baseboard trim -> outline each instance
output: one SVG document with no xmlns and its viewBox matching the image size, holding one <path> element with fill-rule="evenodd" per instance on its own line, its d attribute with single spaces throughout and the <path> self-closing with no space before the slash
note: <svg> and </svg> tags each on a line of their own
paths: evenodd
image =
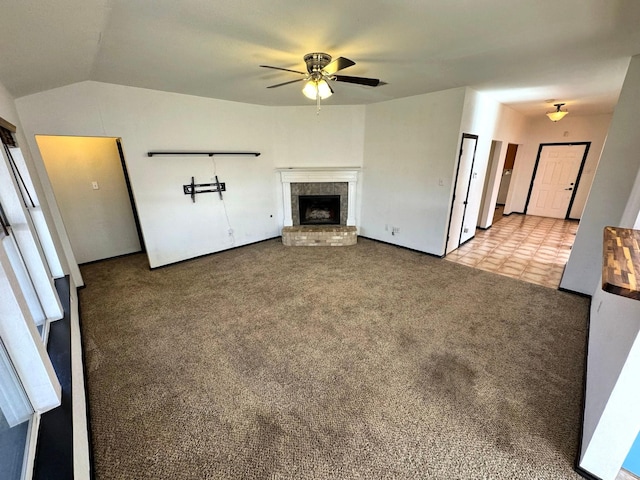
<svg viewBox="0 0 640 480">
<path fill-rule="evenodd" d="M 475 238 L 475 234 L 468 239 L 464 241 L 465 242 L 459 244 L 457 248 L 459 248 L 464 245 L 466 244 Z"/>
<path fill-rule="evenodd" d="M 102 262 L 103 261 L 109 260 L 126 257 L 135 255 L 146 252 L 143 250 L 139 250 L 139 251 L 131 252 L 127 253 L 104 258 L 86 262 L 78 264 L 79 267 L 93 264 Z"/>
<path fill-rule="evenodd" d="M 577 449 L 574 467 L 575 471 L 584 478 L 591 480 L 602 480 L 579 466 L 582 451 L 584 431 L 585 408 L 586 404 L 587 378 L 587 366 L 589 345 L 590 327 L 590 318 L 588 317 L 585 331 L 583 365 L 583 376 L 581 396 L 580 426 L 579 431 L 578 449 Z M 591 307 L 591 302 L 589 305 L 589 311 Z"/>
<path fill-rule="evenodd" d="M 586 479 L 589 480 L 602 480 L 601 478 L 594 475 L 589 472 L 578 466 L 575 466 L 574 470 L 581 476 Z"/>
<path fill-rule="evenodd" d="M 440 255 L 434 254 L 427 252 L 422 251 L 412 248 L 399 245 L 374 238 L 369 237 L 361 235 L 358 235 L 358 238 L 361 238 L 380 243 L 393 246 L 399 248 L 422 254 L 436 258 L 442 259 L 446 255 Z"/>
<path fill-rule="evenodd" d="M 155 270 L 176 265 L 198 259 L 214 255 L 233 250 L 247 246 L 275 240 L 278 239 L 283 239 L 280 235 L 272 237 L 245 244 L 232 247 L 214 252 L 208 253 L 169 263 L 161 265 L 154 267 L 150 267 L 149 266 L 150 270 Z"/>
<path fill-rule="evenodd" d="M 84 368 L 84 361 L 80 325 L 78 290 L 71 279 L 70 292 L 71 330 L 71 369 L 73 394 L 72 398 L 73 426 L 73 464 L 74 480 L 90 480 L 91 476 L 91 460 L 89 446 L 88 414 Z"/>
<path fill-rule="evenodd" d="M 558 287 L 558 290 L 564 292 L 576 295 L 585 298 L 589 298 L 590 300 L 593 296 L 582 292 L 580 292 L 576 291 L 562 287 Z"/>
</svg>

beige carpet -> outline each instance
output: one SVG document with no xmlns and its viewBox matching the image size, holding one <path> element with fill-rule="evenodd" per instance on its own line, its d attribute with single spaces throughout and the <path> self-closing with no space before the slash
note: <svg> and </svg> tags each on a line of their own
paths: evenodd
<svg viewBox="0 0 640 480">
<path fill-rule="evenodd" d="M 463 266 L 361 238 L 354 248 L 288 248 L 273 240 L 151 271 L 143 254 L 87 265 L 81 269 L 87 286 L 80 294 L 96 479 L 577 479 L 572 469 L 577 449 L 588 299 Z"/>
</svg>

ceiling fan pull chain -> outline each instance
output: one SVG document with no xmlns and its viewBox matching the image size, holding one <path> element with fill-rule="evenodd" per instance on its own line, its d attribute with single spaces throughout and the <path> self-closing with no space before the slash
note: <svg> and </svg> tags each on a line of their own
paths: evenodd
<svg viewBox="0 0 640 480">
<path fill-rule="evenodd" d="M 317 90 L 316 96 L 317 108 L 317 113 L 315 114 L 319 115 L 321 108 L 320 103 L 321 99 L 319 91 Z"/>
</svg>

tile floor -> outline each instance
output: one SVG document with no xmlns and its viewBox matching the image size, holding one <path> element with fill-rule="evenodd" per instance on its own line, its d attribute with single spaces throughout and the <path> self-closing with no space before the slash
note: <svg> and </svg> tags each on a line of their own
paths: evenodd
<svg viewBox="0 0 640 480">
<path fill-rule="evenodd" d="M 475 237 L 445 257 L 447 260 L 552 288 L 558 288 L 564 267 L 569 257 L 578 227 L 578 221 L 566 220 L 517 214 L 502 217 L 487 230 L 477 229 Z"/>
</svg>

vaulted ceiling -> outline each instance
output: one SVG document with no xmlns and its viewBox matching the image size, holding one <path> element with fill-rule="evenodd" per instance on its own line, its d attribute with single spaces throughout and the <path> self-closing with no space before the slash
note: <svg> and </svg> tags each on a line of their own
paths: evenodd
<svg viewBox="0 0 640 480">
<path fill-rule="evenodd" d="M 312 51 L 351 58 L 357 63 L 342 74 L 379 78 L 387 84 L 372 88 L 342 83 L 334 85 L 335 94 L 324 104 L 365 104 L 463 86 L 485 92 L 526 115 L 541 115 L 552 108 L 548 100 L 564 101 L 574 115 L 612 112 L 631 56 L 640 54 L 640 0 L 481 0 L 327 0 L 320 2 L 287 0 L 24 0 L 4 3 L 0 20 L 0 81 L 16 98 L 72 83 L 91 80 L 263 105 L 308 105 L 313 102 L 301 95 L 301 82 L 272 89 L 266 86 L 297 79 L 296 74 L 259 68 L 264 64 L 304 71 L 303 55 Z"/>
</svg>

